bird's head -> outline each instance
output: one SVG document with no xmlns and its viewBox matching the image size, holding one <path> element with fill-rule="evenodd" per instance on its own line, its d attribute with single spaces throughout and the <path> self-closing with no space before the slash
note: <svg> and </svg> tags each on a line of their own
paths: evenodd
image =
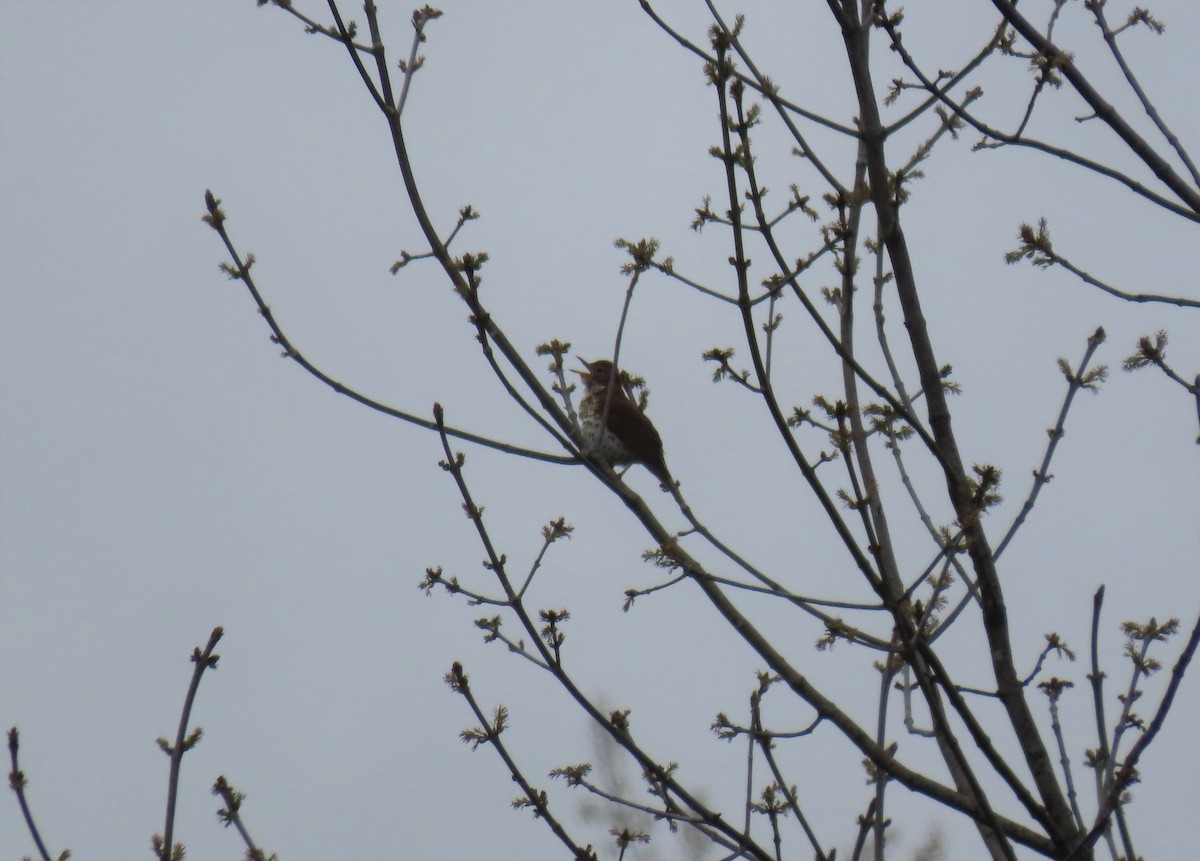
<svg viewBox="0 0 1200 861">
<path fill-rule="evenodd" d="M 580 374 L 585 387 L 590 388 L 607 387 L 613 378 L 614 368 L 613 363 L 608 360 L 598 360 L 590 362 L 577 356 L 581 363 L 585 366 L 585 370 L 571 369 L 576 373 Z"/>
</svg>

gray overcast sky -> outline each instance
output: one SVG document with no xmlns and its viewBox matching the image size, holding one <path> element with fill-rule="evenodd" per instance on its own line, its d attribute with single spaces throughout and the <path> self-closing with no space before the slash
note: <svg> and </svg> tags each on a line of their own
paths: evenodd
<svg viewBox="0 0 1200 861">
<path fill-rule="evenodd" d="M 153 739 L 174 733 L 195 647 L 223 624 L 220 669 L 203 680 L 194 717 L 207 735 L 185 762 L 178 835 L 194 858 L 240 858 L 237 835 L 219 828 L 208 788 L 220 773 L 249 795 L 244 812 L 253 834 L 285 860 L 323 857 L 562 858 L 562 848 L 541 825 L 507 809 L 516 790 L 491 751 L 470 752 L 456 737 L 471 716 L 441 681 L 452 660 L 463 660 L 483 702 L 510 707 L 513 745 L 540 786 L 550 768 L 595 757 L 590 732 L 559 692 L 472 627 L 479 610 L 415 589 L 428 564 L 483 585 L 479 548 L 439 459 L 437 438 L 341 399 L 278 354 L 244 290 L 216 270 L 224 249 L 202 221 L 204 188 L 214 189 L 276 315 L 302 352 L 331 375 L 382 401 L 425 414 L 438 399 L 452 423 L 539 448 L 549 444 L 491 381 L 461 307 L 432 265 L 387 272 L 402 250 L 423 251 L 381 123 L 340 47 L 247 0 L 169 3 L 0 0 L 0 723 L 19 726 L 31 800 L 50 845 L 90 859 L 150 857 L 149 835 L 161 829 L 167 763 Z M 1118 622 L 1197 613 L 1200 504 L 1194 404 L 1158 374 L 1116 371 L 1139 335 L 1165 328 L 1179 369 L 1200 369 L 1200 314 L 1157 306 L 1127 306 L 1056 273 L 1003 265 L 1018 223 L 1046 214 L 1063 253 L 1129 289 L 1195 295 L 1195 230 L 1096 178 L 1026 153 L 971 153 L 968 137 L 941 145 L 915 195 L 908 221 L 939 354 L 965 388 L 954 418 L 969 459 L 1001 465 L 1008 480 L 995 531 L 1016 513 L 1063 395 L 1055 358 L 1079 359 L 1086 336 L 1103 323 L 1110 337 L 1099 358 L 1115 370 L 1102 396 L 1078 401 L 1049 486 L 1003 567 L 1022 665 L 1030 665 L 1049 629 L 1085 653 L 1093 590 L 1108 584 L 1104 626 L 1111 694 L 1125 681 Z M 689 232 L 691 209 L 722 186 L 707 147 L 716 140 L 715 103 L 696 62 L 654 27 L 633 3 L 445 2 L 406 112 L 415 160 L 439 225 L 468 201 L 483 213 L 460 242 L 492 254 L 484 285 L 494 313 L 535 366 L 534 345 L 557 336 L 591 358 L 609 353 L 625 289 L 614 237 L 658 236 L 681 270 L 728 289 L 727 247 L 718 228 Z M 662 761 L 675 759 L 713 802 L 736 811 L 744 748 L 717 743 L 707 728 L 718 710 L 741 716 L 759 663 L 740 642 L 715 634 L 718 619 L 693 590 L 672 589 L 621 613 L 624 589 L 658 582 L 638 557 L 649 541 L 583 470 L 519 462 L 468 448 L 468 476 L 509 559 L 526 566 L 538 549 L 540 524 L 563 514 L 578 530 L 539 573 L 537 606 L 571 608 L 570 653 L 590 693 L 634 713 L 635 726 Z M 647 277 L 639 288 L 621 356 L 654 390 L 650 408 L 694 507 L 756 561 L 815 594 L 855 593 L 834 537 L 743 391 L 710 385 L 702 350 L 741 342 L 737 319 L 678 285 Z M 1200 832 L 1181 807 L 1199 767 L 1200 678 L 1191 677 L 1147 758 L 1131 815 L 1146 859 L 1174 859 Z M 785 93 L 849 123 L 836 39 L 823 3 L 808 2 L 774 20 L 752 9 L 747 38 Z M 1200 118 L 1191 95 L 1200 15 L 1188 0 L 1155 4 L 1167 35 L 1130 39 L 1130 54 L 1182 138 L 1200 147 Z M 831 733 L 791 754 L 828 844 L 846 846 L 867 794 L 853 755 Z M 910 41 L 959 63 L 993 25 L 966 16 L 989 3 L 958 3 L 910 11 Z M 876 683 L 856 652 L 811 650 L 820 630 L 759 608 L 786 648 L 820 684 Z M 837 385 L 796 308 L 786 307 L 778 361 L 799 370 L 788 396 L 798 405 Z M 762 131 L 771 186 L 811 180 L 770 125 Z M 894 791 L 898 839 L 913 846 L 941 814 Z M 0 860 L 33 853 L 12 797 L 0 802 Z M 1082 665 L 1053 665 L 1079 685 L 1065 707 L 1080 747 L 1091 742 Z M 379 2 L 393 59 L 408 49 L 410 4 Z M 703 36 L 702 4 L 675 0 L 661 8 L 695 39 Z M 1000 118 L 1018 117 L 1024 96 L 998 83 L 986 96 Z M 1103 137 L 1067 120 L 1046 127 L 1120 158 Z M 900 543 L 918 569 L 929 545 L 915 520 Z M 1073 7 L 1060 33 L 1089 40 L 1094 30 Z M 972 834 L 949 828 L 953 858 L 974 857 Z M 636 469 L 628 478 L 665 509 L 649 477 Z M 808 713 L 780 706 L 779 723 L 801 725 Z M 1047 114 L 1079 112 L 1064 95 Z M 844 177 L 854 154 L 830 160 Z"/>
</svg>

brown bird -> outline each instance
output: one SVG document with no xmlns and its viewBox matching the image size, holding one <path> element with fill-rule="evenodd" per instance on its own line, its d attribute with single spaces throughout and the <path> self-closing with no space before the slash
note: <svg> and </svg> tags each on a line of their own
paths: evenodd
<svg viewBox="0 0 1200 861">
<path fill-rule="evenodd" d="M 666 486 L 672 483 L 665 463 L 661 438 L 651 422 L 628 395 L 618 376 L 614 385 L 614 367 L 612 361 L 602 360 L 591 362 L 580 359 L 586 367 L 585 371 L 574 371 L 581 374 L 586 391 L 579 405 L 579 418 L 587 454 L 613 467 L 641 463 Z M 601 424 L 606 415 L 606 430 L 601 434 Z"/>
</svg>

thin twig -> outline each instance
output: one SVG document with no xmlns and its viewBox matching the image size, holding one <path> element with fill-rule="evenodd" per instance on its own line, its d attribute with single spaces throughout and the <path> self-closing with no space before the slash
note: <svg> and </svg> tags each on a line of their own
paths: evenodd
<svg viewBox="0 0 1200 861">
<path fill-rule="evenodd" d="M 349 387 L 328 375 L 308 360 L 292 343 L 265 302 L 250 272 L 254 260 L 251 255 L 244 257 L 237 251 L 224 225 L 226 217 L 217 198 L 207 190 L 205 196 L 208 213 L 204 219 L 217 232 L 233 262 L 222 267 L 226 274 L 244 284 L 271 331 L 273 341 L 281 347 L 283 356 L 293 360 L 314 377 L 337 392 L 371 409 L 429 430 L 437 430 L 436 424 L 417 415 L 385 405 Z M 514 445 L 448 426 L 445 431 L 451 436 L 506 453 L 557 464 L 579 464 L 579 458 L 569 455 L 556 455 Z"/>
<path fill-rule="evenodd" d="M 1171 679 L 1150 722 L 1146 725 L 1143 733 L 1131 748 L 1119 771 L 1111 781 L 1107 781 L 1099 799 L 1099 808 L 1093 825 L 1084 839 L 1064 861 L 1073 861 L 1083 852 L 1088 851 L 1102 833 L 1108 833 L 1109 817 L 1120 812 L 1121 796 L 1137 774 L 1136 763 L 1160 731 L 1177 693 L 1187 669 L 1200 645 L 1200 618 L 1198 616 L 1185 647 L 1172 668 Z M 1105 729 L 1096 654 L 1096 635 L 1093 632 L 1093 665 L 1092 681 L 1102 747 L 1100 751 L 1101 756 L 1109 754 L 1104 740 Z M 1099 607 L 1103 600 L 1103 586 L 1094 600 L 1093 631 L 1098 627 Z M 1113 847 L 1113 858 L 1117 854 Z"/>
<path fill-rule="evenodd" d="M 831 188 L 841 192 L 846 191 L 832 172 L 816 154 L 807 140 L 792 120 L 789 111 L 777 94 L 777 88 L 760 72 L 748 53 L 743 48 L 736 32 L 727 25 L 711 0 L 705 0 L 711 15 L 732 46 L 751 73 L 756 90 L 764 96 L 775 108 L 780 118 L 797 144 L 799 153 L 814 166 Z M 825 119 L 806 111 L 803 116 L 811 121 L 820 122 Z M 847 127 L 836 128 L 845 134 L 856 137 L 858 132 Z"/>
<path fill-rule="evenodd" d="M 721 77 L 716 81 L 721 122 L 723 158 L 730 213 L 735 225 L 733 232 L 734 254 L 730 259 L 736 273 L 744 331 L 760 389 L 780 435 L 795 462 L 824 509 L 859 569 L 877 592 L 879 579 L 872 563 L 861 548 L 798 445 L 778 404 L 759 349 L 756 330 L 749 305 L 749 289 L 747 277 L 749 262 L 745 252 L 743 235 L 738 227 L 741 222 L 739 198 L 730 129 L 732 125 L 727 102 L 727 78 Z M 761 209 L 761 193 L 752 190 L 752 200 L 757 201 L 755 209 L 761 225 L 764 216 Z M 746 153 L 747 178 L 754 190 L 753 174 L 748 171 L 753 162 Z M 718 75 L 725 64 L 724 49 L 718 51 Z M 838 354 L 848 361 L 853 360 L 839 342 Z M 825 326 L 828 339 L 837 343 L 836 335 Z M 780 267 L 784 266 L 781 255 L 776 254 Z M 824 325 L 818 314 L 814 318 Z"/>
<path fill-rule="evenodd" d="M 1055 63 L 1058 71 L 1091 108 L 1095 115 L 1123 141 L 1131 153 L 1135 156 L 1168 188 L 1182 201 L 1195 216 L 1200 217 L 1200 189 L 1188 184 L 1172 167 L 1123 117 L 1091 84 L 1074 63 L 1068 53 L 1064 52 L 1048 39 L 1019 12 L 1012 0 L 992 0 L 993 5 L 1021 36 L 1027 40 L 1046 60 Z"/>
<path fill-rule="evenodd" d="M 339 34 L 346 47 L 352 62 L 358 72 L 363 83 L 378 108 L 385 111 L 390 107 L 390 103 L 385 102 L 384 95 L 380 93 L 379 87 L 366 68 L 362 59 L 359 55 L 360 51 L 351 43 L 351 31 L 344 23 L 337 5 L 336 0 L 327 0 L 330 11 L 333 17 Z M 374 46 L 366 49 L 365 53 L 374 55 Z"/>
<path fill-rule="evenodd" d="M 1104 13 L 1104 3 L 1087 3 L 1087 7 L 1095 16 L 1103 37 L 1130 87 L 1137 96 L 1147 115 L 1176 152 L 1187 169 L 1196 185 L 1200 187 L 1200 171 L 1192 160 L 1177 135 L 1169 128 L 1161 117 L 1156 107 L 1145 92 L 1136 76 L 1127 63 L 1117 42 L 1116 33 L 1110 28 Z"/>
<path fill-rule="evenodd" d="M 1021 137 L 1031 118 L 1036 103 L 1046 84 L 1053 80 L 1054 70 L 1052 65 L 1046 63 L 1041 70 L 1028 103 L 1023 117 L 1014 134 L 1015 137 Z M 1053 6 L 1046 29 L 1046 38 L 1051 40 L 1054 27 L 1062 8 L 1067 0 L 1052 0 Z"/>
<path fill-rule="evenodd" d="M 1049 654 L 1056 651 L 1061 651 L 1065 645 L 1053 635 L 1047 635 L 1047 645 L 1041 650 L 1033 668 L 1022 680 L 1021 687 L 1028 687 L 1040 673 Z M 994 698 L 998 696 L 997 691 L 986 689 L 960 685 L 955 687 L 962 693 Z"/>
<path fill-rule="evenodd" d="M 18 760 L 19 738 L 18 728 L 14 726 L 8 732 L 8 747 L 10 755 L 11 769 L 9 775 L 9 781 L 10 787 L 16 795 L 28 830 L 39 851 L 43 861 L 52 861 L 35 822 L 25 794 L 27 782 L 24 772 L 20 769 Z M 68 854 L 64 852 L 60 860 Z"/>
<path fill-rule="evenodd" d="M 855 136 L 856 132 L 852 127 L 837 123 L 770 92 L 764 90 L 761 83 L 753 77 L 735 71 L 734 76 L 746 85 L 753 88 L 775 105 L 824 127 L 850 137 Z M 712 55 L 689 40 L 671 27 L 660 17 L 647 0 L 639 0 L 640 5 L 652 21 L 680 45 L 702 59 L 707 63 L 711 63 L 714 59 Z"/>
<path fill-rule="evenodd" d="M 634 291 L 643 269 L 634 265 L 626 291 L 621 313 L 614 340 L 612 355 L 613 372 L 610 377 L 599 424 L 595 444 L 599 445 L 608 426 L 609 413 L 613 396 L 617 388 L 621 383 L 619 356 L 626 322 Z"/>
<path fill-rule="evenodd" d="M 711 841 L 727 849 L 733 850 L 732 858 L 744 857 L 738 847 L 738 843 L 712 830 L 703 818 L 681 812 L 677 809 L 658 809 L 606 791 L 580 776 L 571 776 L 567 778 L 570 785 L 580 787 L 608 802 L 633 811 L 650 815 L 659 820 L 687 825 L 700 831 Z M 550 776 L 568 776 L 557 770 Z"/>
<path fill-rule="evenodd" d="M 812 599 L 798 595 L 788 590 L 745 559 L 722 541 L 705 525 L 701 522 L 685 499 L 680 489 L 675 487 L 673 493 L 676 503 L 692 528 L 690 532 L 699 534 L 717 550 L 765 587 L 761 588 L 748 584 L 742 584 L 725 578 L 708 575 L 713 581 L 738 588 L 765 593 L 784 598 L 807 613 L 819 619 L 827 628 L 836 627 L 840 630 L 844 627 L 840 622 L 817 608 L 878 610 L 883 608 L 881 604 L 868 604 L 827 599 Z M 865 635 L 851 637 L 879 649 L 888 647 L 884 641 Z"/>
<path fill-rule="evenodd" d="M 1012 264 L 1028 258 L 1037 268 L 1048 268 L 1055 265 L 1060 266 L 1085 283 L 1119 299 L 1135 303 L 1163 303 L 1185 308 L 1200 308 L 1200 301 L 1180 296 L 1162 294 L 1129 292 L 1113 286 L 1091 275 L 1054 250 L 1045 218 L 1041 218 L 1036 229 L 1029 224 L 1022 224 L 1018 232 L 1020 243 L 1017 248 L 1005 254 L 1005 261 Z"/>
<path fill-rule="evenodd" d="M 302 13 L 290 2 L 280 2 L 280 0 L 270 0 L 271 4 L 294 16 L 306 25 L 306 32 L 323 35 L 345 45 L 353 47 L 354 50 L 369 54 L 372 50 L 369 46 L 353 41 L 352 34 L 346 28 L 341 28 L 336 31 L 332 28 L 322 24 Z"/>
<path fill-rule="evenodd" d="M 1026 147 L 1051 155 L 1117 181 L 1138 195 L 1188 220 L 1200 222 L 1200 203 L 1193 209 L 1171 200 L 1153 191 L 1129 176 L 1108 166 L 1082 156 L 1070 150 L 1033 139 L 1011 135 L 989 125 L 976 117 L 961 104 L 939 88 L 926 76 L 902 44 L 898 33 L 884 15 L 880 23 L 892 38 L 892 45 L 906 65 L 930 93 L 934 94 L 953 112 L 986 137 L 1004 144 Z"/>
<path fill-rule="evenodd" d="M 871 833 L 875 817 L 876 800 L 873 794 L 865 812 L 859 818 L 859 826 L 858 833 L 853 850 L 850 857 L 850 861 L 860 861 L 862 853 L 865 848 L 867 838 Z"/>
<path fill-rule="evenodd" d="M 1071 760 L 1068 753 L 1060 716 L 1059 701 L 1062 691 L 1071 683 L 1047 684 L 1043 688 L 1047 694 L 1049 702 L 1049 710 L 1051 718 L 1051 728 L 1058 748 L 1060 763 L 1062 769 L 1067 790 L 1067 794 L 1078 830 L 1083 831 L 1085 827 L 1079 805 L 1071 764 Z"/>
<path fill-rule="evenodd" d="M 154 836 L 153 843 L 157 856 L 163 861 L 174 858 L 177 852 L 182 853 L 182 847 L 173 843 L 175 818 L 180 770 L 184 753 L 193 748 L 203 733 L 199 727 L 188 734 L 188 724 L 200 681 L 206 669 L 216 668 L 219 657 L 213 651 L 223 635 L 223 629 L 217 626 L 211 633 L 207 644 L 202 651 L 198 646 L 194 649 L 191 659 L 194 665 L 192 678 L 186 694 L 174 743 L 170 743 L 164 738 L 158 739 L 158 745 L 170 758 L 170 763 L 165 822 L 163 834 Z"/>
<path fill-rule="evenodd" d="M 985 46 L 957 73 L 949 76 L 944 85 L 936 87 L 922 103 L 898 120 L 886 127 L 886 133 L 890 138 L 896 132 L 926 112 L 930 107 L 938 102 L 941 96 L 950 92 L 960 84 L 996 50 L 1007 27 L 1002 21 Z"/>
<path fill-rule="evenodd" d="M 529 615 L 522 600 L 517 596 L 508 577 L 505 557 L 497 552 L 484 522 L 481 509 L 475 502 L 465 481 L 462 457 L 451 451 L 448 435 L 444 431 L 444 416 L 440 405 L 435 405 L 434 414 L 446 458 L 441 464 L 452 476 L 463 500 L 463 506 L 474 525 L 487 556 L 486 567 L 496 575 L 521 625 L 530 637 L 542 660 L 550 669 L 557 681 L 586 713 L 622 747 L 633 756 L 646 774 L 665 787 L 698 817 L 760 861 L 767 861 L 769 856 L 724 821 L 720 815 L 710 810 L 635 744 L 626 727 L 605 716 L 578 687 L 555 654 L 544 641 L 538 628 Z M 624 485 L 588 461 L 587 467 L 612 489 L 620 494 L 630 494 L 627 504 L 638 498 Z"/>
<path fill-rule="evenodd" d="M 523 599 L 551 544 L 563 538 L 569 538 L 574 528 L 567 524 L 564 518 L 560 518 L 543 527 L 543 544 L 530 568 L 529 572 L 516 597 L 519 600 Z"/>
<path fill-rule="evenodd" d="M 518 390 L 500 364 L 492 347 L 486 323 L 489 316 L 478 299 L 479 282 L 475 271 L 464 266 L 464 271 L 471 297 L 469 303 L 474 309 L 472 319 L 476 326 L 476 337 L 485 359 L 510 399 L 519 406 L 553 439 L 563 448 L 576 454 L 581 459 L 575 440 L 567 434 L 561 433 L 550 420 L 535 408 Z"/>
<path fill-rule="evenodd" d="M 504 726 L 499 719 L 490 722 L 484 714 L 471 690 L 467 676 L 460 663 L 455 662 L 445 678 L 453 690 L 464 697 L 479 723 L 487 741 L 495 750 L 509 771 L 513 781 L 520 785 L 524 798 L 524 803 L 533 808 L 538 818 L 544 821 L 558 839 L 573 852 L 573 857 L 581 860 L 589 857 L 585 849 L 576 843 L 559 820 L 551 813 L 546 793 L 534 788 L 528 781 L 501 739 Z"/>
<path fill-rule="evenodd" d="M 1111 757 L 1103 693 L 1103 682 L 1106 674 L 1101 671 L 1099 660 L 1099 633 L 1100 617 L 1105 595 L 1105 588 L 1102 584 L 1094 594 L 1090 638 L 1091 671 L 1088 676 L 1092 692 L 1094 716 L 1097 735 L 1097 746 L 1093 769 L 1097 799 L 1102 797 L 1103 793 L 1105 766 Z M 1117 850 L 1108 819 L 1105 817 L 1103 827 L 1099 830 L 1094 826 L 1085 839 L 1075 851 L 1076 853 L 1095 840 L 1095 836 L 1103 832 L 1112 858 L 1117 858 Z"/>
<path fill-rule="evenodd" d="M 425 25 L 432 19 L 440 16 L 442 12 L 425 7 L 414 11 L 412 20 L 414 35 L 408 60 L 402 67 L 404 78 L 396 106 L 396 114 L 402 116 L 413 76 L 422 63 L 423 58 L 419 58 L 417 52 L 419 47 L 426 39 L 424 33 Z"/>
<path fill-rule="evenodd" d="M 1083 388 L 1094 390 L 1099 381 L 1103 379 L 1103 373 L 1088 372 L 1088 366 L 1095 352 L 1106 338 L 1104 328 L 1100 327 L 1088 338 L 1085 352 L 1076 370 L 1068 373 L 1069 369 L 1063 369 L 1067 373 L 1068 387 L 1055 426 L 1048 431 L 1049 441 L 1040 466 L 1033 472 L 1034 480 L 1031 489 L 1019 512 L 993 553 L 993 561 L 998 560 L 1033 508 L 1041 490 L 1052 478 L 1049 468 L 1057 446 L 1065 433 L 1064 428 L 1066 419 L 1075 396 Z M 1060 364 L 1065 365 L 1065 360 Z"/>
<path fill-rule="evenodd" d="M 213 794 L 221 798 L 225 806 L 218 810 L 218 817 L 226 826 L 233 825 L 241 836 L 247 848 L 247 853 L 245 857 L 248 861 L 268 861 L 265 852 L 254 843 L 240 815 L 240 808 L 245 798 L 244 794 L 237 791 L 222 775 L 217 778 L 212 790 Z M 271 861 L 274 861 L 275 856 L 271 856 Z"/>
<path fill-rule="evenodd" d="M 876 771 L 871 777 L 874 784 L 874 799 L 876 815 L 874 817 L 874 848 L 877 861 L 883 861 L 887 827 L 889 823 L 886 817 L 886 793 L 888 781 L 884 772 Z M 891 662 L 885 662 L 879 665 L 880 677 L 880 684 L 876 722 L 876 742 L 882 746 L 887 745 L 887 718 L 890 699 L 890 684 L 893 677 L 895 664 Z M 904 689 L 906 710 L 906 722 L 911 730 L 908 691 L 907 685 Z M 905 663 L 904 668 L 906 673 L 912 670 L 911 664 Z"/>
</svg>

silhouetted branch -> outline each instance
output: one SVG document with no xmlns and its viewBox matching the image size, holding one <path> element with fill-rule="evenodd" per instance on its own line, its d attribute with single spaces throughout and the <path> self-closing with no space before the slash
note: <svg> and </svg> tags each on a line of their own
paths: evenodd
<svg viewBox="0 0 1200 861">
<path fill-rule="evenodd" d="M 14 726 L 8 730 L 8 746 L 10 757 L 11 769 L 9 773 L 9 783 L 17 798 L 27 828 L 38 850 L 43 861 L 52 861 L 35 822 L 25 794 L 27 783 L 27 778 L 19 766 L 18 756 L 19 744 L 19 730 Z M 64 850 L 58 857 L 58 861 L 67 861 L 71 850 Z"/>
<path fill-rule="evenodd" d="M 364 395 L 329 376 L 308 360 L 291 342 L 262 296 L 250 272 L 254 262 L 253 255 L 242 256 L 236 249 L 225 227 L 226 216 L 220 206 L 221 201 L 210 191 L 205 191 L 207 213 L 203 219 L 218 233 L 233 263 L 221 265 L 223 270 L 231 279 L 242 281 L 272 333 L 272 341 L 281 347 L 283 357 L 292 359 L 310 374 L 335 391 L 371 409 L 429 430 L 437 430 L 435 423 L 408 412 L 387 406 Z M 580 463 L 577 457 L 551 454 L 513 445 L 449 426 L 445 431 L 451 436 L 506 453 L 552 463 L 565 464 Z"/>
<path fill-rule="evenodd" d="M 440 465 L 451 474 L 462 497 L 464 510 L 473 524 L 487 555 L 486 566 L 498 579 L 521 626 L 530 637 L 543 664 L 586 714 L 635 759 L 647 775 L 678 799 L 684 807 L 668 807 L 672 812 L 682 813 L 686 806 L 688 820 L 701 822 L 753 858 L 769 861 L 769 857 L 747 837 L 726 824 L 720 815 L 710 810 L 634 743 L 625 718 L 615 714 L 606 716 L 580 690 L 565 669 L 555 643 L 547 644 L 544 629 L 540 630 L 530 617 L 521 599 L 514 590 L 506 572 L 507 558 L 497 551 L 484 524 L 482 508 L 476 504 L 463 476 L 464 457 L 451 451 L 448 435 L 443 431 L 443 410 L 435 404 L 434 417 L 439 429 L 445 457 Z M 626 497 L 627 505 L 642 507 L 642 519 L 651 521 L 658 532 L 665 536 L 665 530 L 657 523 L 641 501 L 626 485 L 588 462 L 588 467 L 614 491 Z M 536 799 L 530 796 L 530 804 L 538 808 Z M 455 684 L 448 675 L 448 683 Z M 669 798 L 663 794 L 664 804 Z M 484 733 L 490 737 L 490 729 Z"/>
<path fill-rule="evenodd" d="M 192 708 L 201 678 L 207 669 L 215 669 L 220 656 L 213 652 L 223 633 L 223 628 L 215 627 L 203 651 L 199 646 L 194 649 L 191 659 L 194 665 L 193 674 L 186 695 L 175 740 L 172 745 L 166 738 L 159 738 L 156 743 L 170 758 L 165 824 L 162 835 L 154 835 L 152 842 L 156 854 L 160 861 L 181 861 L 184 851 L 182 844 L 174 842 L 174 830 L 179 778 L 183 755 L 197 744 L 203 733 L 202 728 L 197 727 L 189 733 L 188 728 Z"/>
<path fill-rule="evenodd" d="M 1190 186 L 1150 144 L 1143 139 L 1123 117 L 1093 86 L 1072 61 L 1070 54 L 1061 50 L 1022 15 L 1011 0 L 992 0 L 993 4 L 1008 23 L 1048 61 L 1053 63 L 1057 71 L 1066 79 L 1102 122 L 1109 126 L 1143 164 L 1186 205 L 1193 217 L 1200 217 L 1200 188 Z"/>
<path fill-rule="evenodd" d="M 498 706 L 493 717 L 490 721 L 483 712 L 470 687 L 467 675 L 459 662 L 455 662 L 444 678 L 451 689 L 464 697 L 479 723 L 478 728 L 462 731 L 461 737 L 476 748 L 485 743 L 490 744 L 507 768 L 513 780 L 522 789 L 522 796 L 513 802 L 513 807 L 517 809 L 524 807 L 532 810 L 535 817 L 544 821 L 554 834 L 573 854 L 580 861 L 595 861 L 597 855 L 588 848 L 582 847 L 574 841 L 558 818 L 551 813 L 547 794 L 531 785 L 501 739 L 501 735 L 507 726 L 507 710 L 502 706 Z"/>
<path fill-rule="evenodd" d="M 1001 143 L 1034 149 L 1107 177 L 1120 183 L 1136 194 L 1175 214 L 1193 221 L 1200 221 L 1200 207 L 1190 208 L 1155 192 L 1126 174 L 1070 150 L 1033 139 L 1006 133 L 984 122 L 967 110 L 961 101 L 952 98 L 944 91 L 939 88 L 926 76 L 902 44 L 897 28 L 885 17 L 879 22 L 892 39 L 892 44 L 904 63 L 930 93 L 934 93 L 956 116 L 960 117 L 987 138 Z M 990 145 L 980 143 L 977 147 Z"/>
<path fill-rule="evenodd" d="M 277 857 L 274 853 L 269 856 L 253 841 L 240 815 L 240 808 L 246 796 L 234 788 L 223 775 L 217 778 L 212 790 L 213 794 L 220 797 L 224 805 L 217 813 L 219 820 L 227 826 L 233 825 L 247 847 L 246 860 L 251 861 L 277 861 Z"/>
<path fill-rule="evenodd" d="M 1049 441 L 1040 466 L 1033 471 L 1034 483 L 1018 514 L 993 553 L 993 560 L 998 559 L 1022 525 L 1033 508 L 1041 490 L 1053 477 L 1048 470 L 1058 443 L 1064 435 L 1065 421 L 1075 396 L 1082 388 L 1096 393 L 1100 384 L 1105 378 L 1107 371 L 1105 365 L 1089 372 L 1088 367 L 1095 352 L 1105 339 L 1105 331 L 1101 326 L 1087 339 L 1087 347 L 1077 369 L 1073 372 L 1064 359 L 1059 359 L 1059 366 L 1068 382 L 1067 391 L 1054 428 L 1048 430 Z"/>
<path fill-rule="evenodd" d="M 1045 218 L 1041 218 L 1036 231 L 1029 223 L 1022 223 L 1018 232 L 1020 243 L 1017 248 L 1006 253 L 1005 260 L 1009 265 L 1028 258 L 1036 267 L 1047 268 L 1057 265 L 1067 270 L 1084 282 L 1120 299 L 1136 303 L 1161 303 L 1191 308 L 1200 308 L 1200 301 L 1178 296 L 1128 292 L 1112 286 L 1094 277 L 1054 251 Z"/>
<path fill-rule="evenodd" d="M 1117 42 L 1118 31 L 1114 31 L 1107 22 L 1104 10 L 1105 3 L 1093 2 L 1086 5 L 1095 17 L 1104 39 L 1124 77 L 1155 126 L 1175 151 L 1188 170 L 1194 183 L 1200 188 L 1200 173 L 1177 135 L 1168 127 L 1127 62 Z M 1119 29 L 1124 29 L 1140 21 L 1156 32 L 1161 33 L 1163 28 L 1143 9 L 1138 8 L 1131 15 L 1127 24 Z"/>
</svg>

